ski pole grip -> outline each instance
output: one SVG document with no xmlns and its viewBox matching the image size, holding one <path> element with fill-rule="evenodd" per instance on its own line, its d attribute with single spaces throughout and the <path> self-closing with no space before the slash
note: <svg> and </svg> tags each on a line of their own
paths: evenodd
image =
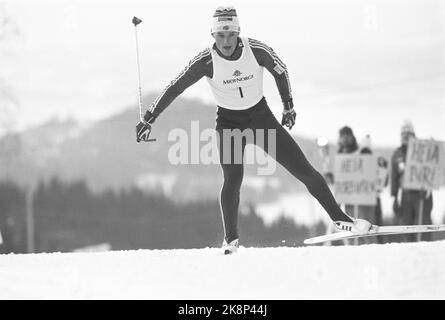
<svg viewBox="0 0 445 320">
<path fill-rule="evenodd" d="M 142 22 L 142 20 L 134 16 L 132 20 L 132 23 L 136 26 Z"/>
</svg>

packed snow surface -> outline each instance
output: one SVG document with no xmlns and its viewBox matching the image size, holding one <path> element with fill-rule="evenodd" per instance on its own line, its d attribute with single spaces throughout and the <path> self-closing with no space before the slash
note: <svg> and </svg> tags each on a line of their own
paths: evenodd
<svg viewBox="0 0 445 320">
<path fill-rule="evenodd" d="M 196 249 L 117 251 L 94 253 L 63 253 L 16 255 L 0 255 L 0 299 L 218 299 L 428 299 L 445 299 L 445 241 L 438 242 L 398 243 L 380 245 L 307 247 L 247 248 L 241 247 L 237 254 L 229 256 L 222 255 L 221 250 L 216 248 Z"/>
</svg>

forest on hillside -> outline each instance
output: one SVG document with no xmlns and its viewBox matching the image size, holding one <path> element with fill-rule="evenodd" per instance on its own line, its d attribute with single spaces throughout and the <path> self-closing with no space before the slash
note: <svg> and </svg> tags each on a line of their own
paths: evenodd
<svg viewBox="0 0 445 320">
<path fill-rule="evenodd" d="M 90 191 L 85 181 L 63 182 L 55 177 L 47 181 L 38 183 L 33 193 L 32 202 L 34 225 L 35 252 L 69 252 L 77 249 L 100 244 L 108 244 L 113 250 L 190 248 L 219 247 L 223 239 L 223 230 L 218 199 L 183 203 L 174 201 L 161 194 L 145 193 L 138 189 L 109 190 L 98 193 Z M 252 246 L 292 246 L 301 245 L 304 239 L 310 235 L 320 234 L 324 232 L 324 226 L 320 224 L 311 228 L 296 225 L 292 220 L 282 218 L 267 227 L 262 218 L 257 215 L 252 204 L 242 208 L 239 218 L 239 225 L 242 244 L 247 247 Z M 27 253 L 27 242 L 26 211 L 27 197 L 26 190 L 11 182 L 0 182 L 0 228 L 4 244 L 0 246 L 3 253 Z"/>
</svg>

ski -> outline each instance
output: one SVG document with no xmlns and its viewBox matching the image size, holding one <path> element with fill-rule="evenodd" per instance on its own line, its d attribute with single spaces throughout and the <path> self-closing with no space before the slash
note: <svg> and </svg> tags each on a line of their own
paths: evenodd
<svg viewBox="0 0 445 320">
<path fill-rule="evenodd" d="M 408 225 L 386 226 L 381 226 L 373 225 L 370 231 L 364 234 L 359 234 L 353 233 L 349 231 L 342 231 L 330 234 L 315 237 L 306 239 L 303 243 L 309 245 L 321 243 L 338 240 L 344 240 L 364 237 L 384 235 L 400 234 L 413 233 L 417 233 L 434 232 L 445 231 L 445 223 L 440 225 Z"/>
</svg>

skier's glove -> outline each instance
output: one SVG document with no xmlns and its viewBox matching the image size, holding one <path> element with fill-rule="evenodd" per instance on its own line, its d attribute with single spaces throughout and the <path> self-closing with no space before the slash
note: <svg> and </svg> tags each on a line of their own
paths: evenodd
<svg viewBox="0 0 445 320">
<path fill-rule="evenodd" d="M 147 110 L 147 111 L 143 118 L 137 125 L 136 128 L 136 134 L 137 142 L 144 141 L 148 141 L 152 126 L 151 126 L 154 122 L 156 118 L 151 112 Z"/>
<path fill-rule="evenodd" d="M 281 125 L 286 126 L 291 130 L 295 123 L 296 115 L 296 113 L 293 108 L 293 103 L 292 99 L 284 103 L 284 108 L 282 116 L 282 120 Z"/>
</svg>

